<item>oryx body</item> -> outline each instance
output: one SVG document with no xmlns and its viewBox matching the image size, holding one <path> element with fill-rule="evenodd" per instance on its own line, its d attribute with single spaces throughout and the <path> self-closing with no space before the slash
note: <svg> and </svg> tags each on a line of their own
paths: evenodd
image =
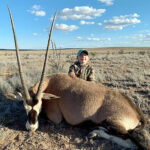
<svg viewBox="0 0 150 150">
<path fill-rule="evenodd" d="M 60 123 L 63 116 L 69 124 L 76 125 L 85 121 L 89 120 L 97 124 L 101 124 L 105 121 L 107 121 L 113 125 L 118 127 L 118 130 L 122 133 L 126 133 L 131 130 L 137 127 L 141 121 L 143 124 L 144 118 L 143 114 L 141 111 L 128 97 L 116 90 L 114 90 L 99 83 L 90 82 L 77 78 L 73 79 L 66 74 L 55 74 L 45 78 L 43 86 L 42 92 L 47 93 L 53 94 L 61 97 L 56 99 L 55 98 L 50 101 L 48 100 L 43 100 L 43 106 L 48 118 L 56 123 Z M 32 86 L 31 92 L 36 94 L 39 82 L 33 88 Z"/>
</svg>

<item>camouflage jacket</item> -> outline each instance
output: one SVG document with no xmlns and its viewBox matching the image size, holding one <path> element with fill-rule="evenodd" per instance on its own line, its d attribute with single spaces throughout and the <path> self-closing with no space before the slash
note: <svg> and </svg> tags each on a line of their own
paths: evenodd
<svg viewBox="0 0 150 150">
<path fill-rule="evenodd" d="M 79 62 L 75 62 L 74 64 L 70 66 L 68 74 L 73 74 L 73 73 L 79 78 L 81 78 L 88 81 L 95 81 L 94 72 L 94 70 L 89 64 L 85 65 L 80 65 L 80 63 Z"/>
</svg>

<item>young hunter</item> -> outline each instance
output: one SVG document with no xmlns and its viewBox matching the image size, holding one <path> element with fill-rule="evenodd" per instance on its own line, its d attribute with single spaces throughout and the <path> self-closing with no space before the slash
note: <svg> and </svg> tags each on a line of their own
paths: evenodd
<svg viewBox="0 0 150 150">
<path fill-rule="evenodd" d="M 70 77 L 74 78 L 79 77 L 77 78 L 81 78 L 87 81 L 95 81 L 94 72 L 93 68 L 90 66 L 89 62 L 89 58 L 88 51 L 86 50 L 79 50 L 77 54 L 77 61 L 75 63 L 70 66 L 69 71 L 68 73 Z"/>
</svg>

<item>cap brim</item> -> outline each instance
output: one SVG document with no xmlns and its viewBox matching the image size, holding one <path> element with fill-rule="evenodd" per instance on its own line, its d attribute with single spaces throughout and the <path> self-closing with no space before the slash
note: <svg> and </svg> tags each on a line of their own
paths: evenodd
<svg viewBox="0 0 150 150">
<path fill-rule="evenodd" d="M 80 50 L 78 53 L 79 56 L 81 53 L 86 53 L 84 54 L 88 55 L 88 51 L 84 50 Z"/>
<path fill-rule="evenodd" d="M 87 55 L 88 55 L 88 52 L 85 50 L 81 52 L 84 53 Z"/>
</svg>

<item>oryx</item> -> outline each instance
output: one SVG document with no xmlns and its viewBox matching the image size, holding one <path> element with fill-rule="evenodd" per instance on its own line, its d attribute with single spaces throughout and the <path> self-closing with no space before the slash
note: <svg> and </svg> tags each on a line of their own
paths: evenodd
<svg viewBox="0 0 150 150">
<path fill-rule="evenodd" d="M 24 90 L 25 94 L 24 106 L 27 113 L 28 119 L 25 127 L 29 130 L 35 131 L 38 127 L 38 117 L 42 107 L 42 105 L 49 119 L 56 123 L 60 123 L 63 117 L 70 125 L 76 125 L 89 120 L 93 122 L 106 128 L 107 129 L 99 128 L 102 130 L 96 130 L 90 134 L 91 136 L 96 135 L 100 135 L 100 136 L 113 141 L 127 148 L 133 148 L 137 147 L 133 144 L 125 141 L 120 138 L 107 134 L 106 129 L 109 131 L 113 130 L 115 132 L 120 134 L 124 134 L 133 133 L 138 127 L 142 128 L 146 125 L 146 120 L 141 110 L 125 95 L 118 91 L 105 86 L 100 83 L 96 83 L 85 81 L 81 79 L 77 78 L 73 79 L 68 76 L 68 74 L 55 74 L 50 76 L 44 77 L 47 60 L 48 53 L 50 45 L 51 37 L 52 32 L 56 15 L 55 13 L 50 31 L 43 69 L 41 77 L 41 80 L 32 87 L 29 92 L 25 84 L 22 71 L 19 55 L 19 50 L 18 46 L 13 22 L 11 13 L 9 8 L 9 10 L 14 36 L 19 72 Z M 147 146 L 144 147 L 147 148 Z"/>
</svg>

